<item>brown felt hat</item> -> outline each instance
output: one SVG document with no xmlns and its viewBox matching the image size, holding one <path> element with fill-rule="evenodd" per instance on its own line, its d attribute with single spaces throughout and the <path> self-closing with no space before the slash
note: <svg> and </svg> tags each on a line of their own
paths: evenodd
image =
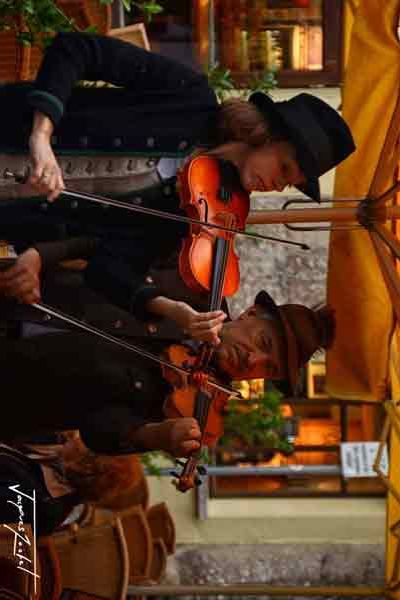
<svg viewBox="0 0 400 600">
<path fill-rule="evenodd" d="M 292 394 L 297 395 L 299 384 L 299 371 L 309 360 L 316 351 L 321 348 L 326 348 L 330 345 L 333 335 L 334 326 L 333 311 L 327 307 L 317 310 L 313 310 L 299 304 L 288 304 L 278 305 L 266 291 L 262 290 L 256 295 L 255 304 L 263 307 L 269 312 L 277 316 L 281 325 L 286 347 L 286 352 L 288 379 Z"/>
</svg>

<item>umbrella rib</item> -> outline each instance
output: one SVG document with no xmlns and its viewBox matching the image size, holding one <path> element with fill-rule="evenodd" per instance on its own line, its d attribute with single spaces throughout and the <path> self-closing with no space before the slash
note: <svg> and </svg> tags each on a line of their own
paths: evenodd
<svg viewBox="0 0 400 600">
<path fill-rule="evenodd" d="M 377 223 L 373 225 L 373 230 L 378 234 L 382 241 L 386 243 L 394 254 L 397 259 L 400 259 L 400 242 L 390 229 L 389 229 L 383 225 Z"/>
<path fill-rule="evenodd" d="M 396 267 L 387 251 L 387 248 L 377 233 L 374 230 L 370 230 L 370 235 L 385 283 L 398 321 L 400 322 L 400 279 Z"/>
<path fill-rule="evenodd" d="M 398 181 L 382 194 L 376 198 L 372 198 L 371 201 L 374 205 L 380 206 L 386 203 L 387 200 L 400 190 L 400 181 Z"/>
</svg>

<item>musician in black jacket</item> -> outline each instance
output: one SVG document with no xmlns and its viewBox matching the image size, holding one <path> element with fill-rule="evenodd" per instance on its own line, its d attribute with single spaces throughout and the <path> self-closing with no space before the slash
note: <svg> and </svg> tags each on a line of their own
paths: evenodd
<svg viewBox="0 0 400 600">
<path fill-rule="evenodd" d="M 205 76 L 167 58 L 113 38 L 77 33 L 65 33 L 57 36 L 46 54 L 34 84 L 8 85 L 0 89 L 0 151 L 29 150 L 32 163 L 31 185 L 53 201 L 63 188 L 63 175 L 55 155 L 82 153 L 97 155 L 113 153 L 117 156 L 144 156 L 156 162 L 166 157 L 186 159 L 196 152 L 205 152 L 221 159 L 228 184 L 242 187 L 247 192 L 281 190 L 288 186 L 296 186 L 314 199 L 319 200 L 318 177 L 345 159 L 355 149 L 351 134 L 341 116 L 326 103 L 309 94 L 301 94 L 286 102 L 276 102 L 261 92 L 253 94 L 248 101 L 233 98 L 219 105 Z M 67 230 L 68 237 L 84 234 L 97 235 L 101 242 L 85 274 L 86 282 L 114 303 L 129 310 L 130 281 L 138 272 L 145 273 L 151 262 L 178 247 L 186 230 L 184 226 L 151 218 L 151 223 L 143 217 L 90 206 L 84 201 L 60 199 L 52 205 L 40 199 L 25 200 L 18 208 L 1 203 L 0 212 L 0 237 L 13 226 L 21 236 L 23 224 L 35 222 L 35 241 L 53 229 L 52 235 Z M 146 204 L 150 193 L 152 206 L 179 213 L 175 180 L 162 181 L 151 190 L 131 194 L 131 201 Z M 79 80 L 102 80 L 119 87 L 74 87 Z"/>
<path fill-rule="evenodd" d="M 63 326 L 56 320 L 50 321 L 33 307 L 10 304 L 8 314 L 4 305 L 1 310 L 8 322 L 19 320 L 24 322 L 29 336 L 18 340 L 0 338 L 0 374 L 3 397 L 7 405 L 0 428 L 0 439 L 8 439 L 40 432 L 79 428 L 85 444 L 98 453 L 119 453 L 158 449 L 165 450 L 176 456 L 184 456 L 197 448 L 200 434 L 196 421 L 191 418 L 165 419 L 162 406 L 170 388 L 162 375 L 158 364 L 84 333 L 49 331 L 49 325 L 56 330 Z M 22 254 L 11 272 L 15 274 L 6 283 L 7 296 L 23 299 L 43 276 L 43 299 L 62 310 L 158 355 L 171 344 L 183 341 L 195 350 L 196 340 L 204 339 L 217 344 L 212 368 L 216 377 L 226 384 L 234 379 L 263 378 L 287 382 L 289 391 L 295 392 L 300 369 L 317 349 L 329 346 L 333 335 L 333 315 L 328 309 L 313 311 L 301 305 L 276 305 L 266 292 L 258 292 L 254 304 L 237 319 L 229 321 L 209 316 L 204 310 L 205 297 L 192 294 L 182 286 L 173 256 L 153 267 L 141 281 L 137 280 L 135 298 L 138 316 L 107 303 L 83 283 L 81 272 L 55 271 L 53 261 L 72 256 L 71 248 L 76 244 L 81 252 L 85 242 L 87 247 L 96 242 L 79 239 L 75 241 L 41 243 Z M 0 278 L 0 294 L 4 289 L 5 271 Z"/>
</svg>

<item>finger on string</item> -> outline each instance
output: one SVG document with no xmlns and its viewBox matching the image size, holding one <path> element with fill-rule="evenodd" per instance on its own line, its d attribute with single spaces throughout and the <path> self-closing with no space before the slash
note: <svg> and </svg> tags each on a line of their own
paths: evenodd
<svg viewBox="0 0 400 600">
<path fill-rule="evenodd" d="M 200 447 L 200 443 L 196 441 L 192 440 L 194 441 L 188 441 L 182 442 L 181 447 L 183 451 L 188 452 L 188 453 L 199 449 Z"/>
<path fill-rule="evenodd" d="M 199 321 L 209 321 L 213 319 L 220 319 L 225 318 L 228 316 L 223 311 L 219 310 L 217 311 L 213 311 L 204 313 L 200 313 L 200 311 L 196 316 L 196 320 Z"/>
<path fill-rule="evenodd" d="M 223 321 L 226 317 L 221 317 L 209 321 L 195 322 L 191 325 L 190 329 L 199 333 L 203 332 L 205 333 L 209 332 L 215 328 L 219 331 L 222 327 Z"/>
<path fill-rule="evenodd" d="M 201 433 L 198 427 L 194 428 L 192 428 L 189 432 L 188 437 L 191 439 L 200 439 L 201 437 Z"/>
</svg>

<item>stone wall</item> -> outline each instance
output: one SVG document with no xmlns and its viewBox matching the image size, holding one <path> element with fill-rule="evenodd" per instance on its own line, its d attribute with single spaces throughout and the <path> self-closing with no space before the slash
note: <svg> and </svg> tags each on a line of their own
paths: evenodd
<svg viewBox="0 0 400 600">
<path fill-rule="evenodd" d="M 311 307 L 326 302 L 326 282 L 328 247 L 329 236 L 327 232 L 295 232 L 288 229 L 283 225 L 259 225 L 252 226 L 251 230 L 261 234 L 274 236 L 310 245 L 310 250 L 303 250 L 299 247 L 276 242 L 250 239 L 237 235 L 236 249 L 240 259 L 241 282 L 240 289 L 235 296 L 229 299 L 229 305 L 233 316 L 237 316 L 241 311 L 252 303 L 256 292 L 260 289 L 266 289 L 277 303 L 301 303 Z M 304 198 L 304 196 L 296 195 L 292 196 L 263 194 L 265 195 L 252 195 L 252 209 L 279 209 L 287 199 Z M 301 204 L 294 207 L 301 208 Z"/>
</svg>

